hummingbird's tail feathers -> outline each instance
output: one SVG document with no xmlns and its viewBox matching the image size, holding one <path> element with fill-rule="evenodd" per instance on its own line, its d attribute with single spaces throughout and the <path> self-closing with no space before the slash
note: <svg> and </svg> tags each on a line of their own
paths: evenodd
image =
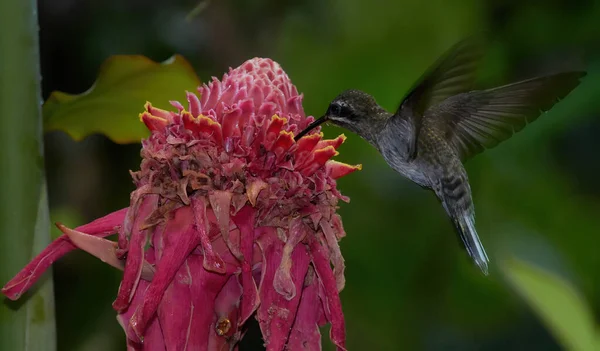
<svg viewBox="0 0 600 351">
<path fill-rule="evenodd" d="M 488 265 L 489 259 L 476 231 L 474 223 L 474 215 L 471 213 L 465 213 L 455 218 L 454 219 L 456 227 L 459 233 L 459 235 L 468 253 L 475 263 L 482 271 L 486 275 L 488 275 Z"/>
</svg>

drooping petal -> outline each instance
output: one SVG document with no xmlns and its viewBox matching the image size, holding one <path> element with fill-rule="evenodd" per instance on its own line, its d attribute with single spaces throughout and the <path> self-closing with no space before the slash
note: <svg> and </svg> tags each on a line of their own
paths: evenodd
<svg viewBox="0 0 600 351">
<path fill-rule="evenodd" d="M 330 266 L 328 258 L 323 246 L 321 246 L 315 238 L 310 238 L 309 243 L 311 254 L 311 259 L 317 274 L 323 285 L 325 296 L 324 296 L 329 312 L 329 318 L 331 323 L 330 338 L 337 347 L 338 350 L 346 350 L 345 345 L 345 324 L 338 289 L 337 291 L 336 281 Z"/>
<path fill-rule="evenodd" d="M 242 239 L 242 244 L 241 248 L 244 259 L 242 266 L 241 278 L 243 291 L 240 310 L 240 324 L 244 324 L 247 320 L 256 310 L 260 303 L 260 299 L 258 295 L 258 290 L 252 274 L 252 264 L 254 260 L 253 245 L 254 245 L 255 211 L 253 208 L 246 206 L 235 215 L 232 219 L 240 231 L 240 235 Z"/>
<path fill-rule="evenodd" d="M 230 209 L 232 196 L 232 192 L 216 190 L 208 194 L 212 210 L 216 217 L 218 222 L 222 237 L 234 256 L 241 260 L 242 260 L 242 255 L 239 248 L 239 244 L 231 241 L 229 236 L 230 214 Z"/>
<path fill-rule="evenodd" d="M 291 269 L 294 262 L 292 259 L 292 253 L 300 241 L 303 240 L 307 233 L 306 226 L 303 222 L 302 218 L 297 217 L 290 221 L 289 228 L 288 237 L 283 248 L 281 260 L 274 277 L 273 286 L 277 292 L 288 300 L 293 299 L 296 295 L 296 285 L 293 281 L 291 275 Z"/>
<path fill-rule="evenodd" d="M 334 266 L 334 270 L 333 273 L 335 277 L 336 281 L 337 290 L 340 291 L 344 289 L 345 283 L 345 279 L 344 274 L 345 266 L 343 257 L 338 243 L 338 239 L 336 236 L 330 223 L 324 220 L 321 220 L 320 225 L 326 240 L 327 244 L 329 248 L 332 262 Z"/>
<path fill-rule="evenodd" d="M 191 334 L 196 332 L 192 327 L 193 314 L 197 313 L 196 308 L 202 308 L 202 306 L 194 306 L 191 294 L 192 273 L 187 263 L 185 261 L 180 267 L 173 280 L 164 293 L 158 311 L 158 318 L 160 322 L 164 338 L 165 344 L 168 345 L 168 350 L 184 350 L 189 349 L 188 344 Z M 144 335 L 150 335 L 149 330 Z"/>
<path fill-rule="evenodd" d="M 141 229 L 144 225 L 146 220 L 157 205 L 158 195 L 147 195 L 140 199 L 139 211 L 137 216 L 133 222 L 128 249 L 126 265 L 125 266 L 123 279 L 121 283 L 117 297 L 113 304 L 113 308 L 118 311 L 121 311 L 128 307 L 133 296 L 140 279 L 143 267 L 144 255 L 143 250 L 147 240 L 146 229 Z"/>
<path fill-rule="evenodd" d="M 195 197 L 191 199 L 195 222 L 196 229 L 198 232 L 204 255 L 203 264 L 205 269 L 218 273 L 225 273 L 225 264 L 222 258 L 214 251 L 208 235 L 208 221 L 206 215 L 206 205 L 203 199 Z"/>
<path fill-rule="evenodd" d="M 16 300 L 34 284 L 48 268 L 51 265 L 57 260 L 69 252 L 77 248 L 66 235 L 61 235 L 48 246 L 30 262 L 12 279 L 2 288 L 1 292 L 11 300 Z M 85 225 L 76 228 L 76 230 L 85 232 L 93 236 L 104 237 L 116 233 L 116 228 L 122 224 L 128 208 L 124 208 L 97 219 Z"/>
<path fill-rule="evenodd" d="M 175 218 L 167 223 L 164 233 L 164 246 L 162 256 L 156 265 L 156 271 L 153 279 L 145 294 L 145 298 L 132 317 L 130 323 L 139 340 L 143 340 L 143 336 L 147 325 L 155 313 L 166 289 L 174 278 L 175 274 L 191 252 L 200 244 L 200 238 L 198 233 L 193 224 L 193 216 L 189 207 L 183 207 L 174 212 Z M 178 219 L 179 216 L 186 218 L 185 220 Z"/>
<path fill-rule="evenodd" d="M 347 175 L 357 170 L 361 170 L 363 165 L 354 165 L 354 166 L 343 163 L 333 160 L 328 160 L 325 165 L 327 174 L 333 179 L 337 179 Z"/>
<path fill-rule="evenodd" d="M 283 350 L 288 338 L 298 307 L 300 300 L 300 294 L 296 294 L 292 299 L 288 300 L 274 289 L 273 285 L 275 274 L 281 262 L 283 251 L 283 243 L 276 237 L 264 237 L 259 242 L 264 251 L 263 272 L 263 276 L 259 291 L 261 302 L 257 312 L 257 316 L 265 342 L 268 351 L 276 351 Z M 292 254 L 292 258 L 293 264 L 290 275 L 297 291 L 301 290 L 310 260 L 305 245 L 297 245 Z"/>
<path fill-rule="evenodd" d="M 117 257 L 116 251 L 118 247 L 117 243 L 100 237 L 94 236 L 71 229 L 59 223 L 56 224 L 60 231 L 68 236 L 72 243 L 78 248 L 89 253 L 98 258 L 103 262 L 108 264 L 118 269 L 124 270 L 125 262 Z M 154 274 L 154 269 L 151 264 L 144 260 L 142 269 L 141 278 L 150 281 Z"/>
<path fill-rule="evenodd" d="M 195 307 L 195 312 L 192 316 L 191 331 L 188 346 L 188 350 L 212 350 L 209 345 L 218 343 L 217 341 L 223 337 L 218 335 L 215 331 L 218 320 L 215 313 L 214 306 L 217 296 L 222 290 L 230 276 L 207 271 L 203 269 L 202 258 L 195 255 L 190 255 L 187 260 L 190 271 L 194 273 L 190 287 L 192 302 Z M 229 253 L 229 260 L 234 258 Z"/>
<path fill-rule="evenodd" d="M 134 334 L 128 326 L 128 322 L 134 312 L 136 307 L 141 303 L 144 297 L 144 293 L 149 285 L 150 283 L 146 281 L 140 281 L 138 289 L 141 293 L 136 294 L 132 300 L 129 308 L 125 312 L 118 315 L 117 320 L 124 330 L 127 336 L 127 347 L 128 351 L 166 351 L 166 345 L 158 318 L 153 318 L 149 324 L 147 331 L 147 336 L 144 344 L 133 341 L 129 336 Z"/>
<path fill-rule="evenodd" d="M 289 338 L 288 344 L 286 345 L 288 350 L 306 350 L 317 351 L 321 350 L 321 336 L 318 323 L 321 312 L 321 302 L 318 296 L 318 282 L 314 276 L 314 272 L 310 267 L 307 277 L 311 275 L 310 282 L 305 282 L 305 287 L 302 294 L 297 314 Z"/>
</svg>

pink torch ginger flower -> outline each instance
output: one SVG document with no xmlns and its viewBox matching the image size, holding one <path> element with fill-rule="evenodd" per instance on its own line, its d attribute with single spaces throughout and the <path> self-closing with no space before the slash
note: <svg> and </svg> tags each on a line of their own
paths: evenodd
<svg viewBox="0 0 600 351">
<path fill-rule="evenodd" d="M 336 179 L 360 168 L 330 160 L 345 138 L 323 140 L 321 132 L 312 133 L 296 142 L 292 137 L 315 119 L 304 115 L 301 96 L 280 66 L 271 60 L 255 58 L 199 89 L 201 98 L 187 93 L 188 109 L 177 102 L 171 102 L 178 112 L 163 111 L 147 103 L 140 117 L 152 133 L 142 144 L 140 171 L 131 173 L 137 189 L 131 193 L 130 207 L 112 213 L 74 230 L 58 225 L 65 234 L 53 242 L 1 290 L 8 298 L 16 299 L 29 288 L 52 263 L 71 250 L 80 248 L 125 271 L 113 306 L 126 333 L 129 350 L 213 350 L 234 349 L 245 332 L 245 323 L 252 315 L 258 319 L 267 350 L 321 350 L 319 326 L 331 323 L 330 338 L 339 349 L 345 350 L 345 329 L 339 294 L 344 285 L 344 262 L 337 242 L 345 235 L 340 217 L 336 213 L 338 200 L 348 200 L 336 190 Z M 118 232 L 118 243 L 102 238 Z"/>
</svg>

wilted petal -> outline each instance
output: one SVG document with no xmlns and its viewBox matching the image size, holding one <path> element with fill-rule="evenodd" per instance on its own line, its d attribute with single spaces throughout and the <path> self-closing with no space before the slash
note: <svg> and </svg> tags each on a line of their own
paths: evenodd
<svg viewBox="0 0 600 351">
<path fill-rule="evenodd" d="M 287 350 L 304 350 L 317 351 L 321 350 L 321 336 L 318 323 L 320 314 L 322 314 L 321 307 L 321 302 L 318 296 L 318 283 L 316 279 L 310 279 L 312 280 L 303 290 L 297 315 L 292 328 L 287 346 Z M 309 272 L 309 274 L 315 274 Z"/>
<path fill-rule="evenodd" d="M 68 236 L 72 243 L 78 248 L 85 251 L 98 258 L 103 262 L 108 264 L 120 270 L 124 270 L 125 263 L 117 257 L 116 251 L 118 247 L 117 243 L 100 237 L 94 236 L 71 229 L 57 222 L 57 226 L 59 230 Z M 150 281 L 154 274 L 154 268 L 148 262 L 144 261 L 141 275 L 142 279 Z"/>
<path fill-rule="evenodd" d="M 158 195 L 147 195 L 140 200 L 139 213 L 133 223 L 130 238 L 130 242 L 128 247 L 127 260 L 124 272 L 124 277 L 119 288 L 119 292 L 117 298 L 113 303 L 113 308 L 118 311 L 124 310 L 129 304 L 134 294 L 143 269 L 144 254 L 143 250 L 147 239 L 146 230 L 141 229 L 144 225 L 146 220 L 157 205 Z"/>
<path fill-rule="evenodd" d="M 273 286 L 277 292 L 288 300 L 290 300 L 294 298 L 296 294 L 296 285 L 293 281 L 291 275 L 291 269 L 294 262 L 292 259 L 292 253 L 298 244 L 306 235 L 306 226 L 301 218 L 295 218 L 290 222 L 289 229 L 289 235 L 283 248 L 281 262 L 274 276 Z"/>
<path fill-rule="evenodd" d="M 48 246 L 29 263 L 12 279 L 2 288 L 1 292 L 6 296 L 12 300 L 16 300 L 35 283 L 51 264 L 69 252 L 77 248 L 70 240 L 67 235 L 61 235 Z M 104 237 L 116 233 L 116 228 L 122 224 L 128 208 L 124 208 L 102 217 L 82 226 L 76 228 L 76 230 L 85 232 L 93 236 Z"/>
<path fill-rule="evenodd" d="M 324 252 L 324 248 L 320 245 L 316 239 L 312 238 L 309 245 L 311 250 L 312 261 L 316 272 L 323 285 L 325 296 L 324 296 L 328 309 L 329 313 L 328 317 L 331 323 L 330 337 L 339 350 L 346 350 L 345 345 L 345 324 L 339 296 L 334 275 L 330 267 L 326 252 Z"/>
<path fill-rule="evenodd" d="M 198 233 L 193 225 L 193 221 L 189 220 L 190 214 L 189 207 L 183 207 L 175 212 L 175 219 L 167 224 L 164 233 L 165 238 L 162 258 L 156 263 L 156 271 L 153 279 L 145 294 L 145 298 L 132 317 L 130 323 L 139 340 L 143 340 L 143 336 L 147 325 L 155 313 L 166 289 L 173 279 L 175 274 L 193 249 L 201 242 Z M 185 216 L 187 220 L 177 219 L 177 216 Z"/>
<path fill-rule="evenodd" d="M 275 290 L 273 285 L 275 274 L 281 262 L 283 251 L 283 242 L 277 242 L 278 237 L 272 237 L 261 240 L 260 243 L 264 250 L 263 272 L 263 276 L 259 291 L 261 302 L 257 312 L 257 316 L 265 342 L 268 351 L 275 351 L 282 350 L 285 345 L 293 323 L 300 300 L 300 294 L 296 294 L 293 298 L 289 300 Z M 296 290 L 301 290 L 310 260 L 305 245 L 297 245 L 292 254 L 293 265 L 290 274 Z"/>
</svg>

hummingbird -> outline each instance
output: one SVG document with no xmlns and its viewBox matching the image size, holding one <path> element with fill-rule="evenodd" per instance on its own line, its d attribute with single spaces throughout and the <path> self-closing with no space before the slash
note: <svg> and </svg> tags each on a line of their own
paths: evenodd
<svg viewBox="0 0 600 351">
<path fill-rule="evenodd" d="M 329 105 L 325 114 L 295 136 L 296 141 L 321 124 L 328 121 L 335 125 L 345 128 L 361 137 L 378 150 L 388 165 L 403 176 L 421 186 L 434 192 L 451 220 L 464 247 L 471 258 L 484 274 L 488 274 L 488 257 L 475 229 L 475 213 L 468 176 L 463 164 L 469 159 L 487 149 L 494 147 L 522 129 L 552 107 L 571 92 L 585 75 L 585 71 L 571 71 L 533 78 L 485 90 L 472 90 L 478 64 L 484 54 L 479 40 L 466 39 L 456 44 L 437 60 L 406 95 L 395 113 L 390 113 L 379 105 L 373 96 L 359 90 L 346 90 L 336 97 Z"/>
</svg>

